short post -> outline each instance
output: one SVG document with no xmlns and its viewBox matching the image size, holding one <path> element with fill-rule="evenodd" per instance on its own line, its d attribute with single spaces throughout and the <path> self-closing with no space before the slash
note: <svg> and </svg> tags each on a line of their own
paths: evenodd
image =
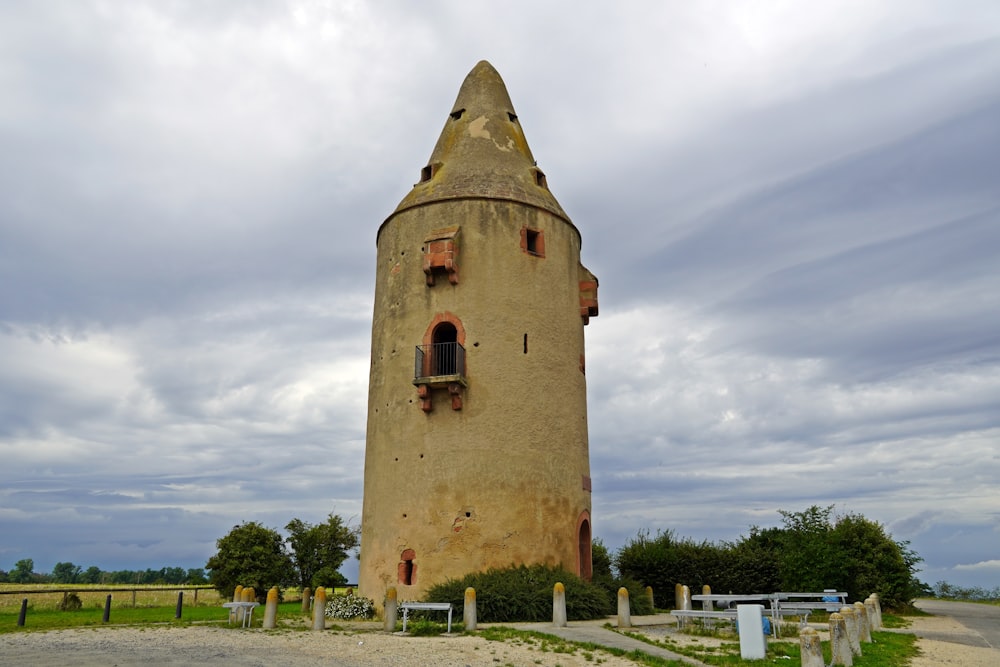
<svg viewBox="0 0 1000 667">
<path fill-rule="evenodd" d="M 682 588 L 682 601 L 683 605 L 682 609 L 687 610 L 692 610 L 692 602 L 690 589 L 686 584 Z"/>
<path fill-rule="evenodd" d="M 302 592 L 301 613 L 308 613 L 310 609 L 310 605 L 312 593 L 311 588 L 307 586 L 303 588 Z"/>
<path fill-rule="evenodd" d="M 176 606 L 175 619 L 182 619 L 183 597 L 183 591 L 179 591 Z"/>
<path fill-rule="evenodd" d="M 737 617 L 739 632 L 741 659 L 746 660 L 759 660 L 766 658 L 766 638 L 763 628 L 763 606 L 758 604 L 743 604 L 737 606 Z"/>
<path fill-rule="evenodd" d="M 871 598 L 874 604 L 875 610 L 875 614 L 877 621 L 877 628 L 881 629 L 883 626 L 882 610 L 881 608 L 879 595 L 876 593 L 872 593 L 869 597 Z"/>
<path fill-rule="evenodd" d="M 628 628 L 632 627 L 630 613 L 629 593 L 627 587 L 620 587 L 617 596 L 617 620 L 619 628 Z"/>
<path fill-rule="evenodd" d="M 876 631 L 880 629 L 879 621 L 876 610 L 875 601 L 871 595 L 864 602 L 867 612 L 871 631 Z"/>
<path fill-rule="evenodd" d="M 243 608 L 233 608 L 230 613 L 230 621 L 236 620 L 235 621 L 242 625 L 243 617 Z M 237 585 L 234 590 L 232 602 L 242 602 L 243 598 L 242 594 L 243 590 L 243 585 Z"/>
<path fill-rule="evenodd" d="M 245 587 L 241 593 L 242 602 L 248 603 L 256 601 L 255 591 L 253 587 Z M 249 627 L 252 617 L 253 610 L 248 607 L 241 607 L 241 624 L 245 627 Z"/>
<path fill-rule="evenodd" d="M 277 587 L 272 587 L 268 592 L 266 598 L 264 617 L 262 625 L 263 629 L 272 629 L 276 627 L 276 622 L 278 602 L 279 593 Z"/>
<path fill-rule="evenodd" d="M 131 603 L 132 608 L 136 608 L 137 606 L 137 593 L 136 589 L 132 589 L 131 594 L 132 592 L 132 605 Z"/>
<path fill-rule="evenodd" d="M 801 667 L 825 667 L 823 656 L 822 647 L 819 635 L 815 629 L 810 627 L 804 627 L 800 633 L 800 643 Z"/>
<path fill-rule="evenodd" d="M 853 604 L 858 620 L 858 625 L 859 641 L 865 643 L 872 643 L 870 623 L 866 605 L 860 601 Z"/>
<path fill-rule="evenodd" d="M 384 629 L 388 632 L 394 632 L 398 616 L 398 606 L 397 591 L 395 587 L 391 587 L 387 589 L 384 605 Z"/>
<path fill-rule="evenodd" d="M 112 598 L 111 594 L 106 595 L 106 600 L 102 620 L 103 623 L 108 623 L 110 618 L 110 614 Z"/>
<path fill-rule="evenodd" d="M 674 609 L 683 610 L 683 588 L 682 584 L 678 583 L 675 586 L 675 598 Z"/>
<path fill-rule="evenodd" d="M 712 611 L 713 605 L 711 599 L 706 599 L 702 601 L 702 609 L 705 611 Z M 705 584 L 702 588 L 702 595 L 711 595 L 711 589 L 710 585 Z"/>
<path fill-rule="evenodd" d="M 326 593 L 325 588 L 321 586 L 316 589 L 314 597 L 313 614 L 313 630 L 325 630 Z"/>
<path fill-rule="evenodd" d="M 472 586 L 465 589 L 463 615 L 464 627 L 466 631 L 475 631 L 477 628 L 477 616 L 476 591 Z"/>
<path fill-rule="evenodd" d="M 843 606 L 839 613 L 844 617 L 848 637 L 852 653 L 859 656 L 861 655 L 861 648 L 859 638 L 858 618 L 853 606 Z"/>
<path fill-rule="evenodd" d="M 197 607 L 198 599 L 198 593 L 199 589 L 194 587 L 193 592 L 193 605 Z"/>
<path fill-rule="evenodd" d="M 553 588 L 553 625 L 556 627 L 565 627 L 567 624 L 567 618 L 565 592 L 564 583 L 556 582 Z"/>
<path fill-rule="evenodd" d="M 652 586 L 647 586 L 645 589 L 645 594 L 647 597 L 649 602 L 650 608 L 655 615 L 655 600 Z"/>
<path fill-rule="evenodd" d="M 829 626 L 831 649 L 832 654 L 831 661 L 831 665 L 846 667 L 852 667 L 853 663 L 853 654 L 847 632 L 846 623 L 844 617 L 839 613 L 835 612 L 830 614 L 829 619 Z"/>
<path fill-rule="evenodd" d="M 17 625 L 19 627 L 24 627 L 26 620 L 26 615 L 28 603 L 28 599 L 23 597 L 18 618 Z"/>
</svg>

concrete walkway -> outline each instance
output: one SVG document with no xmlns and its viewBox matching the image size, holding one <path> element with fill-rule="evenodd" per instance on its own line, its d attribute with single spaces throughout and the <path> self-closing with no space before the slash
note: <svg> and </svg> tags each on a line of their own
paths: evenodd
<svg viewBox="0 0 1000 667">
<path fill-rule="evenodd" d="M 604 626 L 610 622 L 614 625 L 615 617 L 588 621 L 570 621 L 566 627 L 556 627 L 549 623 L 531 623 L 503 624 L 521 630 L 527 630 L 552 635 L 569 641 L 586 642 L 631 652 L 638 650 L 661 658 L 680 661 L 698 667 L 707 667 L 706 663 L 639 640 L 628 637 Z M 632 618 L 633 627 L 675 625 L 677 620 L 668 613 Z"/>
</svg>

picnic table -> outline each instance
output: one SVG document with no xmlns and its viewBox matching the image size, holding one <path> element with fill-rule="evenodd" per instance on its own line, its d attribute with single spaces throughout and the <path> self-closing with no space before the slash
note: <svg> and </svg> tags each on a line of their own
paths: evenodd
<svg viewBox="0 0 1000 667">
<path fill-rule="evenodd" d="M 453 607 L 451 603 L 419 602 L 402 602 L 399 606 L 403 614 L 403 623 L 402 632 L 406 631 L 408 615 L 409 611 L 448 611 L 448 633 L 451 633 Z"/>
<path fill-rule="evenodd" d="M 235 617 L 239 617 L 242 622 L 242 627 L 249 628 L 252 622 L 252 616 L 254 608 L 260 605 L 258 602 L 239 602 L 226 602 L 222 606 L 229 609 L 229 622 L 231 625 Z"/>
</svg>

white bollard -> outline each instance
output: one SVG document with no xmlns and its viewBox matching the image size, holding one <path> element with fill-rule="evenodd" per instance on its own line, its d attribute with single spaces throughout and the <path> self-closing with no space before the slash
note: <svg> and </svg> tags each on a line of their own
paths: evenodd
<svg viewBox="0 0 1000 667">
<path fill-rule="evenodd" d="M 389 587 L 387 590 L 384 605 L 384 630 L 391 633 L 395 631 L 398 615 L 398 604 L 397 591 L 395 587 Z"/>
<path fill-rule="evenodd" d="M 463 613 L 464 627 L 466 631 L 475 631 L 477 628 L 477 616 L 476 593 L 474 588 L 468 587 L 465 591 Z"/>
<path fill-rule="evenodd" d="M 831 661 L 831 665 L 845 667 L 852 667 L 853 663 L 853 653 L 847 631 L 846 623 L 842 614 L 834 612 L 830 614 L 829 621 L 829 626 L 831 649 L 832 654 Z"/>
<path fill-rule="evenodd" d="M 564 586 L 561 582 L 557 582 L 554 586 L 553 591 L 553 625 L 556 627 L 565 627 L 567 624 L 567 618 L 565 592 Z"/>
<path fill-rule="evenodd" d="M 852 606 L 843 606 L 839 612 L 844 619 L 851 649 L 853 654 L 858 656 L 862 655 L 859 637 L 859 631 L 857 614 Z"/>
<path fill-rule="evenodd" d="M 801 667 L 826 667 L 824 662 L 821 641 L 819 635 L 815 629 L 810 627 L 806 627 L 801 630 L 800 638 Z"/>
<path fill-rule="evenodd" d="M 876 631 L 881 629 L 876 610 L 875 601 L 871 595 L 864 602 L 867 612 L 871 631 Z"/>
<path fill-rule="evenodd" d="M 274 629 L 276 625 L 277 610 L 279 593 L 277 587 L 273 587 L 267 592 L 264 618 L 262 627 L 266 629 Z"/>
<path fill-rule="evenodd" d="M 760 660 L 766 658 L 766 637 L 763 630 L 763 606 L 755 604 L 737 605 L 737 619 L 739 631 L 741 658 L 745 660 Z"/>
<path fill-rule="evenodd" d="M 313 614 L 313 630 L 325 630 L 326 595 L 325 587 L 321 586 L 316 588 L 314 595 Z"/>
<path fill-rule="evenodd" d="M 617 600 L 617 619 L 619 628 L 631 628 L 630 607 L 629 594 L 627 588 L 621 586 L 618 591 Z"/>
<path fill-rule="evenodd" d="M 865 604 L 861 602 L 855 602 L 854 605 L 858 620 L 858 626 L 859 642 L 868 643 L 872 642 L 870 626 L 870 620 L 868 616 L 867 608 Z"/>
<path fill-rule="evenodd" d="M 690 588 L 685 584 L 682 588 L 682 609 L 687 610 L 692 610 L 692 602 Z"/>
</svg>

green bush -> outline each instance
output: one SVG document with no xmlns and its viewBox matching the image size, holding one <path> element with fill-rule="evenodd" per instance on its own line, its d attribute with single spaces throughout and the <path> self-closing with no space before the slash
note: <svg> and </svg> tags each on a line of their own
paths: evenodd
<svg viewBox="0 0 1000 667">
<path fill-rule="evenodd" d="M 75 593 L 69 593 L 58 603 L 57 608 L 62 611 L 77 611 L 81 609 L 83 605 L 80 597 Z"/>
<path fill-rule="evenodd" d="M 617 599 L 619 589 L 623 587 L 628 590 L 631 613 L 637 615 L 649 615 L 654 613 L 653 605 L 646 594 L 645 587 L 634 579 L 613 576 L 612 567 L 612 558 L 606 547 L 600 539 L 594 539 L 592 546 L 592 573 L 591 583 L 605 591 L 609 607 L 613 611 L 617 612 Z"/>
<path fill-rule="evenodd" d="M 510 622 L 547 621 L 552 619 L 553 586 L 559 581 L 565 586 L 567 614 L 568 620 L 582 620 L 603 618 L 610 613 L 608 598 L 604 590 L 561 568 L 539 565 L 529 566 L 521 565 L 502 569 L 496 568 L 483 572 L 470 574 L 460 579 L 452 579 L 432 587 L 426 596 L 429 601 L 452 603 L 460 616 L 464 613 L 465 590 L 470 587 L 476 590 L 477 620 L 481 622 Z"/>
</svg>

